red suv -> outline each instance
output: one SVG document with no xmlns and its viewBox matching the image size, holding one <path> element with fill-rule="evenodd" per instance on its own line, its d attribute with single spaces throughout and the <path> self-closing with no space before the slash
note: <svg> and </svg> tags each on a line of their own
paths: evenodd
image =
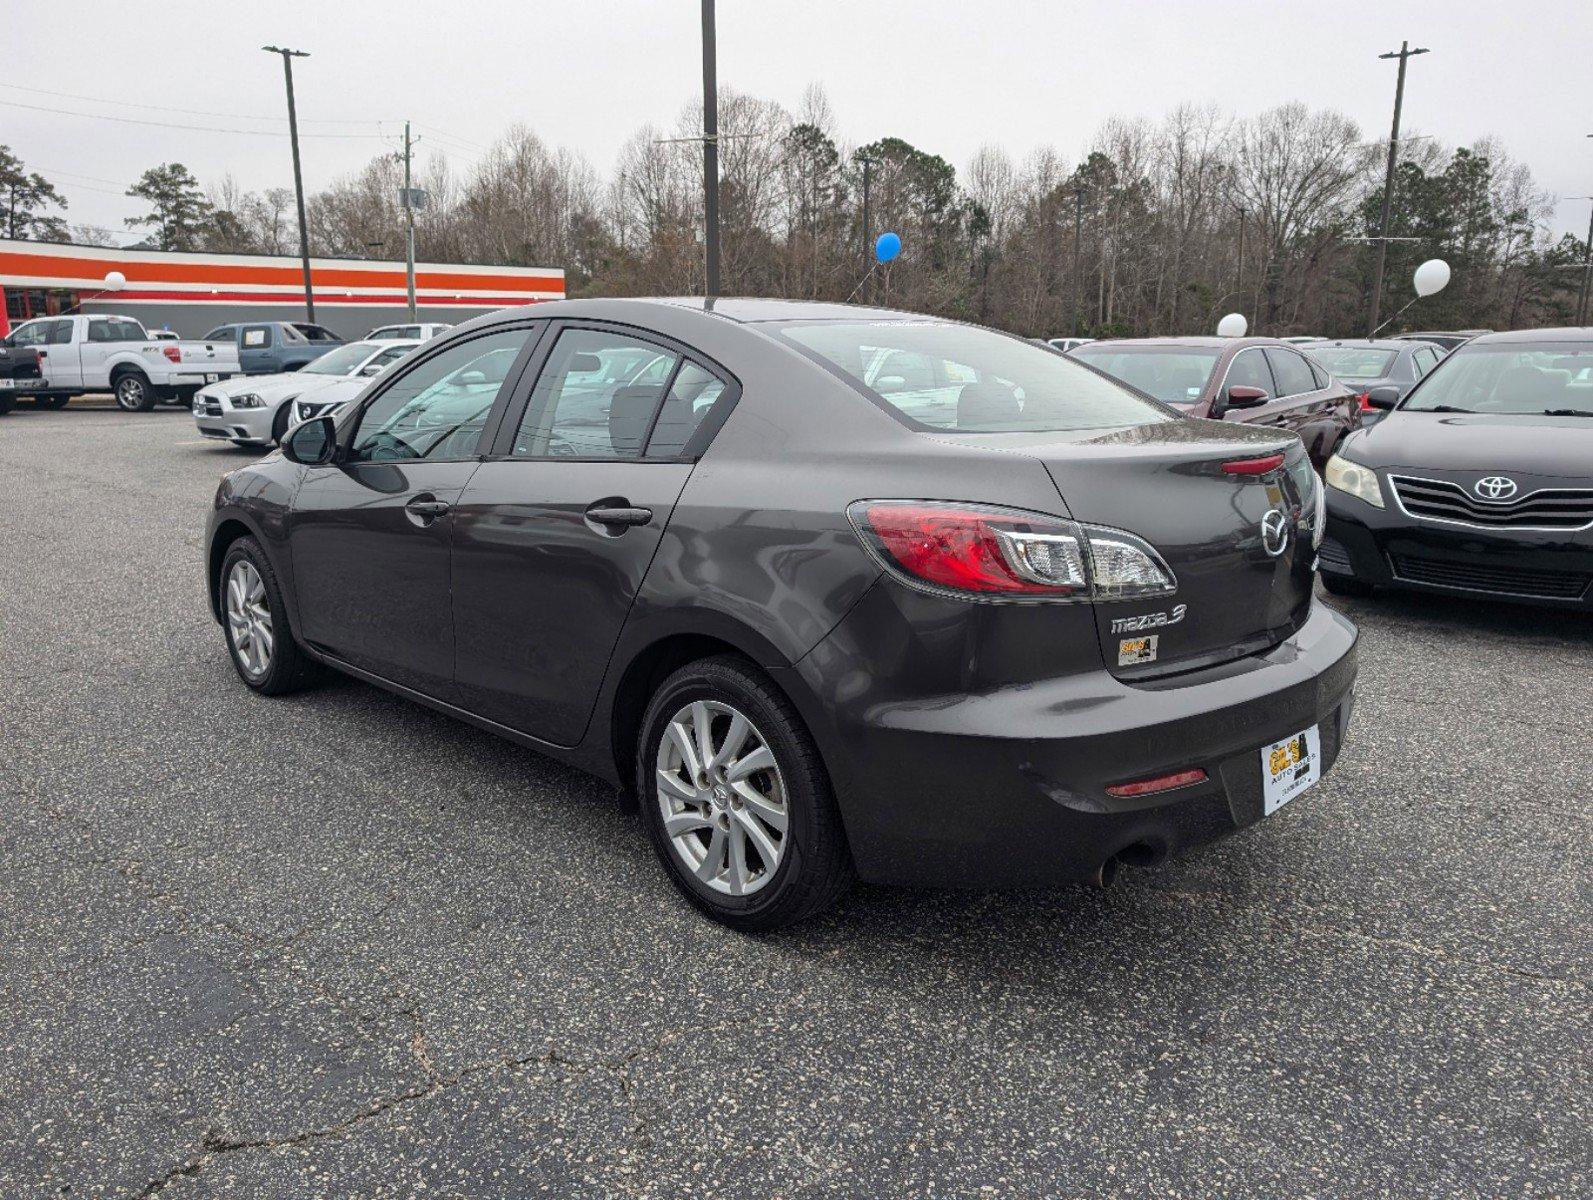
<svg viewBox="0 0 1593 1200">
<path fill-rule="evenodd" d="M 1273 338 L 1178 337 L 1098 341 L 1075 348 L 1069 356 L 1192 416 L 1276 426 L 1298 433 L 1319 470 L 1339 442 L 1360 424 L 1358 395 L 1332 378 L 1325 369 L 1294 346 Z"/>
</svg>

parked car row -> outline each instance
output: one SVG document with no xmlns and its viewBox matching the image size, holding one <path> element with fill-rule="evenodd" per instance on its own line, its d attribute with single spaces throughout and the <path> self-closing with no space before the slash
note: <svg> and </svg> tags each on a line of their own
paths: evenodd
<svg viewBox="0 0 1593 1200">
<path fill-rule="evenodd" d="M 346 343 L 323 326 L 299 322 L 243 322 L 213 327 L 202 339 L 186 340 L 169 330 L 147 330 L 138 320 L 123 315 L 77 315 L 39 318 L 19 324 L 0 344 L 0 415 L 10 411 L 19 397 L 31 400 L 37 407 L 60 408 L 76 395 L 110 393 L 124 411 L 147 411 L 162 402 L 190 404 L 199 389 L 241 376 L 275 375 L 300 371 Z M 445 323 L 379 326 L 361 343 L 403 344 L 404 352 L 452 327 Z"/>
</svg>

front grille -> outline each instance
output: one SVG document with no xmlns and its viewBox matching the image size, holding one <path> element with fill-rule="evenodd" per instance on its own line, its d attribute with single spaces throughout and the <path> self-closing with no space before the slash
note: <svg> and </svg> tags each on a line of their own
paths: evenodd
<svg viewBox="0 0 1593 1200">
<path fill-rule="evenodd" d="M 1413 516 L 1465 524 L 1484 529 L 1517 529 L 1526 528 L 1574 530 L 1593 524 L 1593 489 L 1541 489 L 1526 494 L 1508 503 L 1487 503 L 1479 500 L 1458 483 L 1391 475 L 1390 482 L 1402 507 Z"/>
<path fill-rule="evenodd" d="M 1395 576 L 1403 581 L 1516 596 L 1557 599 L 1576 599 L 1584 593 L 1593 577 L 1585 573 L 1531 570 L 1508 567 L 1488 566 L 1398 555 L 1391 555 L 1391 565 Z"/>
</svg>

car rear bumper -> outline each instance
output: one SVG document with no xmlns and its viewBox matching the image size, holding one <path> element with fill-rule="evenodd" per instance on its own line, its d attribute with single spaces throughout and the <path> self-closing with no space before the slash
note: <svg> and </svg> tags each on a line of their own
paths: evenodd
<svg viewBox="0 0 1593 1200">
<path fill-rule="evenodd" d="M 1357 634 L 1351 623 L 1318 604 L 1296 634 L 1266 653 L 1148 685 L 1130 686 L 1103 670 L 988 692 L 875 702 L 868 681 L 848 672 L 835 634 L 793 669 L 801 684 L 789 688 L 820 736 L 859 874 L 867 880 L 904 884 L 988 887 L 1046 885 L 1087 879 L 1120 854 L 1129 862 L 1151 862 L 1243 828 L 1263 816 L 1261 749 L 1316 725 L 1320 730 L 1323 773 L 1335 762 L 1353 709 Z M 1193 768 L 1205 770 L 1206 781 L 1159 795 L 1129 799 L 1108 796 L 1106 787 Z"/>
<path fill-rule="evenodd" d="M 1323 575 L 1355 579 L 1371 585 L 1475 599 L 1482 597 L 1574 611 L 1593 612 L 1593 530 L 1563 531 L 1490 530 L 1465 525 L 1424 521 L 1395 510 L 1381 510 L 1329 489 L 1326 536 L 1318 554 Z"/>
</svg>

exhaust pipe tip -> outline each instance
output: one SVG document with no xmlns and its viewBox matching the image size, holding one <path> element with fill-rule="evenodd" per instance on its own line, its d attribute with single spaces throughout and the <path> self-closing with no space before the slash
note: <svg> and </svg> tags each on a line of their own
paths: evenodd
<svg viewBox="0 0 1593 1200">
<path fill-rule="evenodd" d="M 1114 855 L 1102 862 L 1088 879 L 1089 885 L 1095 889 L 1104 891 L 1112 886 L 1116 879 L 1120 868 L 1118 857 Z"/>
</svg>

